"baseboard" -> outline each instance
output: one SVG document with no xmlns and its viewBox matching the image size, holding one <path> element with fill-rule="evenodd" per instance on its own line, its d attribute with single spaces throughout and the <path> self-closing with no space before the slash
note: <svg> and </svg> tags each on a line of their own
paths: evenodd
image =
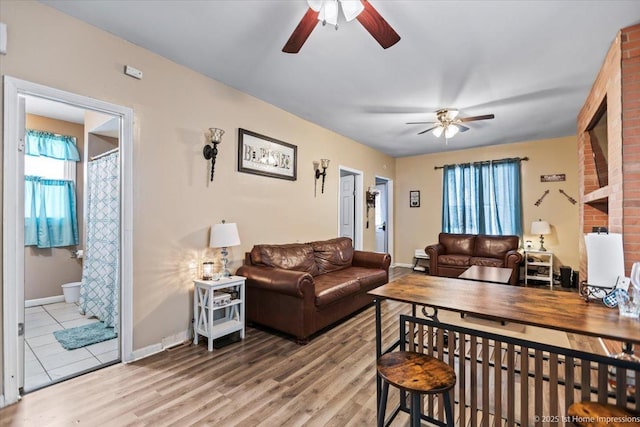
<svg viewBox="0 0 640 427">
<path fill-rule="evenodd" d="M 57 303 L 66 301 L 65 300 L 64 295 L 57 295 L 59 296 L 55 296 L 43 298 L 29 300 L 25 300 L 25 308 L 37 306 L 42 305 Z"/>
<path fill-rule="evenodd" d="M 181 332 L 162 339 L 161 343 L 156 343 L 140 349 L 133 351 L 132 356 L 131 362 L 139 360 L 161 352 L 172 347 L 179 345 L 185 342 L 190 340 L 190 330 L 185 331 Z"/>
</svg>

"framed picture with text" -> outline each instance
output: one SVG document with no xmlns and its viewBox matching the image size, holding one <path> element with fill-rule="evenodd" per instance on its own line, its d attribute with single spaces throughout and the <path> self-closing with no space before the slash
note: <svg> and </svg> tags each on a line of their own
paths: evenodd
<svg viewBox="0 0 640 427">
<path fill-rule="evenodd" d="M 295 181 L 297 178 L 297 146 L 266 136 L 240 128 L 238 142 L 238 171 L 241 172 Z"/>
<path fill-rule="evenodd" d="M 416 190 L 412 190 L 411 192 L 410 190 L 410 201 L 409 206 L 413 208 L 414 207 L 420 207 L 420 191 Z"/>
</svg>

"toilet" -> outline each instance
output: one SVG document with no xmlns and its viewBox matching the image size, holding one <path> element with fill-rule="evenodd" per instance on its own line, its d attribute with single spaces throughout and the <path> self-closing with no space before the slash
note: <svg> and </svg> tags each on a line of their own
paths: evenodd
<svg viewBox="0 0 640 427">
<path fill-rule="evenodd" d="M 67 303 L 75 303 L 79 301 L 80 293 L 82 282 L 71 282 L 62 285 L 62 288 L 66 304 Z"/>
</svg>

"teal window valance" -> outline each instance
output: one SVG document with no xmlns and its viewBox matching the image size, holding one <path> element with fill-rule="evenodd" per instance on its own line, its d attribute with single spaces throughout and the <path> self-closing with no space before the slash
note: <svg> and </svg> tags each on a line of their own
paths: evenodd
<svg viewBox="0 0 640 427">
<path fill-rule="evenodd" d="M 33 156 L 42 156 L 62 160 L 74 161 L 78 162 L 80 160 L 75 137 L 55 134 L 49 132 L 34 130 L 27 130 L 26 135 L 25 154 Z"/>
</svg>

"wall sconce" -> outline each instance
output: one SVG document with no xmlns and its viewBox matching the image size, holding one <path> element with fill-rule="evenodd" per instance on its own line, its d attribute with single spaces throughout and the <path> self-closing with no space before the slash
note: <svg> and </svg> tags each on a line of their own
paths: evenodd
<svg viewBox="0 0 640 427">
<path fill-rule="evenodd" d="M 375 208 L 375 203 L 376 197 L 380 192 L 376 187 L 370 186 L 366 193 L 367 216 L 366 228 L 369 228 L 369 211 L 371 208 Z"/>
<path fill-rule="evenodd" d="M 210 181 L 213 181 L 215 164 L 216 159 L 218 152 L 217 146 L 221 141 L 222 135 L 224 134 L 224 130 L 216 128 L 209 128 L 210 134 L 209 136 L 211 145 L 208 143 L 204 145 L 203 152 L 204 158 L 207 160 L 211 160 L 211 174 Z"/>
<path fill-rule="evenodd" d="M 328 168 L 330 160 L 328 159 L 321 159 L 320 163 L 316 161 L 313 162 L 315 172 L 314 193 L 314 198 L 316 194 L 316 190 L 317 180 L 322 176 L 321 192 L 324 193 L 324 187 L 326 175 L 326 169 Z M 320 167 L 322 167 L 322 172 L 320 172 Z"/>
</svg>

